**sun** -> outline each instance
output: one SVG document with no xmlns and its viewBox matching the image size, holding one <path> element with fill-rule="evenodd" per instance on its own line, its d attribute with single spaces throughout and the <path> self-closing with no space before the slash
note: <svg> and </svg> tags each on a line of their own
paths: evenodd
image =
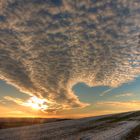
<svg viewBox="0 0 140 140">
<path fill-rule="evenodd" d="M 35 110 L 39 110 L 43 111 L 47 109 L 48 107 L 46 104 L 46 100 L 44 99 L 39 98 L 35 96 L 32 97 L 26 102 L 26 106 L 28 106 Z"/>
</svg>

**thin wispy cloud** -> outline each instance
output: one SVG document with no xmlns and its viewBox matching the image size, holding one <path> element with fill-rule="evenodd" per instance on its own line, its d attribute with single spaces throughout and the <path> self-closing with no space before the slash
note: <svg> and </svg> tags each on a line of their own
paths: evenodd
<svg viewBox="0 0 140 140">
<path fill-rule="evenodd" d="M 4 100 L 0 100 L 0 104 L 5 104 L 5 101 Z"/>
<path fill-rule="evenodd" d="M 139 110 L 140 102 L 140 101 L 132 100 L 134 101 L 110 101 L 98 102 L 96 105 L 99 107 L 109 108 L 112 109 L 117 110 L 115 109 L 124 110 Z"/>
<path fill-rule="evenodd" d="M 69 108 L 84 107 L 88 105 L 88 104 L 80 102 L 77 96 L 73 93 L 72 88 L 77 82 L 84 82 L 90 86 L 109 86 L 113 88 L 134 79 L 138 75 L 140 74 L 140 49 L 139 45 L 140 17 L 139 10 L 140 2 L 137 0 L 130 1 L 130 0 L 123 1 L 117 0 L 113 0 L 101 1 L 103 2 L 88 0 L 89 1 L 82 0 L 78 1 L 64 0 L 55 1 L 49 0 L 1 0 L 0 17 L 0 79 L 4 80 L 17 88 L 21 91 L 31 96 L 35 96 L 39 98 L 42 98 L 54 103 L 54 105 L 51 105 L 51 109 L 58 110 Z M 6 98 L 12 101 L 20 104 L 20 100 L 16 101 L 10 98 Z M 108 93 L 112 90 L 106 91 L 103 95 Z M 48 105 L 48 111 L 50 108 Z"/>
<path fill-rule="evenodd" d="M 114 88 L 109 88 L 111 89 L 106 90 L 99 95 L 102 96 L 103 96 L 110 93 Z"/>
<path fill-rule="evenodd" d="M 4 99 L 8 101 L 11 101 L 19 105 L 23 105 L 24 103 L 24 101 L 22 99 L 10 97 L 11 96 L 5 96 Z"/>
<path fill-rule="evenodd" d="M 135 95 L 132 93 L 124 93 L 122 94 L 121 94 L 114 96 L 119 98 L 120 97 L 130 97 Z"/>
</svg>

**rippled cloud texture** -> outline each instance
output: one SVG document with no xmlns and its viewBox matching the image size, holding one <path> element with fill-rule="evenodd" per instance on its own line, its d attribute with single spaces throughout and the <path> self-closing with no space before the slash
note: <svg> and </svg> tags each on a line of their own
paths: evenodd
<svg viewBox="0 0 140 140">
<path fill-rule="evenodd" d="M 131 0 L 1 0 L 0 3 L 0 78 L 17 87 L 19 90 L 32 96 L 36 96 L 47 99 L 49 105 L 48 110 L 66 109 L 67 108 L 83 107 L 88 104 L 81 103 L 76 95 L 72 91 L 72 86 L 78 82 L 84 82 L 90 86 L 104 85 L 114 87 L 134 79 L 140 72 L 140 0 L 129 1 Z"/>
</svg>

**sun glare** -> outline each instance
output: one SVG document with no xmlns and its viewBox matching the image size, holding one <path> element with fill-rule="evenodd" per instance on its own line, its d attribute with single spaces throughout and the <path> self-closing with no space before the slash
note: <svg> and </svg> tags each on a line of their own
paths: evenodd
<svg viewBox="0 0 140 140">
<path fill-rule="evenodd" d="M 47 109 L 48 107 L 46 104 L 46 100 L 44 99 L 39 98 L 35 96 L 33 97 L 32 97 L 26 102 L 26 106 L 28 106 L 35 110 L 42 110 L 43 111 Z"/>
</svg>

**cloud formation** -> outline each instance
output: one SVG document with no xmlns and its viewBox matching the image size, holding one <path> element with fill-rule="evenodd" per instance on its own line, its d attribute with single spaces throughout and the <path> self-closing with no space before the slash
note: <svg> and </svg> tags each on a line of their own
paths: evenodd
<svg viewBox="0 0 140 140">
<path fill-rule="evenodd" d="M 134 101 L 126 101 L 120 102 L 122 101 L 118 102 L 120 101 L 113 101 L 99 102 L 96 104 L 98 107 L 102 107 L 106 108 L 110 109 L 108 108 L 112 109 L 113 108 L 115 110 L 119 110 L 126 111 L 124 110 L 128 111 L 132 110 L 130 111 L 134 110 L 132 111 L 137 110 L 139 110 L 140 102 L 140 101 L 132 100 Z"/>
<path fill-rule="evenodd" d="M 78 82 L 84 82 L 90 86 L 104 85 L 112 87 L 116 87 L 123 83 L 133 80 L 140 72 L 140 8 L 139 10 L 140 4 L 139 0 L 108 0 L 104 1 L 90 0 L 29 0 L 1 0 L 0 17 L 0 78 L 17 87 L 19 90 L 32 96 L 36 96 L 40 98 L 45 98 L 51 102 L 55 103 L 54 109 L 51 104 L 51 109 L 57 110 L 57 108 L 61 109 L 79 107 L 83 107 L 88 104 L 81 103 L 76 95 L 72 91 L 72 86 Z"/>
<path fill-rule="evenodd" d="M 127 97 L 134 96 L 134 94 L 132 93 L 124 93 L 122 94 L 116 95 L 116 97 Z"/>
</svg>

